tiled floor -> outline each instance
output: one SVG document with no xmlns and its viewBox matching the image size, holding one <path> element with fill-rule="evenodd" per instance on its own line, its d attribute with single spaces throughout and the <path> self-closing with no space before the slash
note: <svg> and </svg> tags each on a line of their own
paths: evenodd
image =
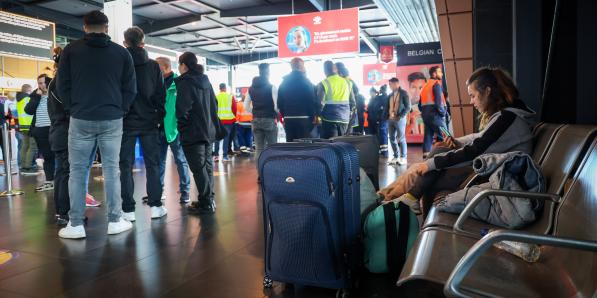
<svg viewBox="0 0 597 298">
<path fill-rule="evenodd" d="M 88 208 L 87 238 L 83 240 L 64 240 L 57 237 L 58 228 L 54 224 L 54 206 L 52 192 L 36 193 L 33 188 L 43 180 L 43 175 L 32 177 L 14 176 L 13 185 L 25 191 L 25 195 L 11 198 L 0 198 L 0 297 L 160 297 L 335 297 L 335 291 L 287 286 L 275 282 L 273 290 L 264 290 L 262 286 L 263 270 L 263 230 L 261 214 L 261 201 L 258 194 L 257 177 L 253 161 L 237 156 L 231 164 L 217 164 L 215 182 L 218 210 L 214 216 L 187 215 L 186 210 L 178 202 L 178 174 L 170 161 L 166 178 L 166 190 L 168 197 L 165 204 L 169 212 L 167 216 L 158 220 L 150 220 L 150 209 L 139 201 L 145 194 L 144 170 L 135 174 L 137 207 L 134 229 L 119 235 L 107 236 L 106 207 Z M 356 297 L 388 297 L 392 295 L 393 281 L 383 276 L 364 275 Z M 380 181 L 383 186 L 406 168 L 382 166 Z M 103 202 L 103 183 L 90 179 L 90 192 Z M 420 148 L 411 148 L 410 163 L 420 160 Z M 5 177 L 0 177 L 0 189 L 5 190 Z M 92 176 L 99 176 L 101 169 L 92 169 Z"/>
</svg>

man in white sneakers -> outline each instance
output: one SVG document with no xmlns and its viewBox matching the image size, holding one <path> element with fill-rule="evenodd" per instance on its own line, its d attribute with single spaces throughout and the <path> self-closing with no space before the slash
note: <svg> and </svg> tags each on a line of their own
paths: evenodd
<svg viewBox="0 0 597 298">
<path fill-rule="evenodd" d="M 69 188 L 70 202 L 69 221 L 66 227 L 59 230 L 59 237 L 73 239 L 86 238 L 84 226 L 85 214 L 85 201 L 90 167 L 89 156 L 94 156 L 97 146 L 102 154 L 102 171 L 105 178 L 104 189 L 106 197 L 108 213 L 108 234 L 117 234 L 132 229 L 132 224 L 122 217 L 121 183 L 119 177 L 119 158 L 123 128 L 123 117 L 128 112 L 137 92 L 135 69 L 131 55 L 125 48 L 111 41 L 107 34 L 108 18 L 99 11 L 93 11 L 83 16 L 85 36 L 81 39 L 73 42 L 66 46 L 61 56 L 57 77 L 57 85 L 59 96 L 63 101 L 65 112 L 71 117 L 68 135 L 68 146 L 70 167 Z"/>
</svg>

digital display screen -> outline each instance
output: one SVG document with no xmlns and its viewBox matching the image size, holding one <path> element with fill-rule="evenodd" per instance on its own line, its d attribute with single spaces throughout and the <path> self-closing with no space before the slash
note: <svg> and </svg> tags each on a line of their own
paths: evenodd
<svg viewBox="0 0 597 298">
<path fill-rule="evenodd" d="M 50 22 L 45 21 L 0 11 L 0 55 L 8 55 L 28 58 L 43 59 L 47 60 L 52 58 L 52 48 L 54 47 L 55 33 L 55 24 Z"/>
</svg>

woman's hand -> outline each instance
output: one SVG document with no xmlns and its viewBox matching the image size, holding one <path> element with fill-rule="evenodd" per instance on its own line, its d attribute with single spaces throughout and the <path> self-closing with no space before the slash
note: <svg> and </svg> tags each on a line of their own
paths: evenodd
<svg viewBox="0 0 597 298">
<path fill-rule="evenodd" d="M 451 149 L 457 149 L 461 147 L 462 145 L 462 144 L 452 137 L 447 137 L 444 141 L 445 144 Z"/>
</svg>

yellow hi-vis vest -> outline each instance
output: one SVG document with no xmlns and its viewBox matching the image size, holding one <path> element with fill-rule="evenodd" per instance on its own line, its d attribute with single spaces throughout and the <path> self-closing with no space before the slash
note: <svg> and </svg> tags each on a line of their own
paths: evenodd
<svg viewBox="0 0 597 298">
<path fill-rule="evenodd" d="M 30 99 L 29 95 L 16 103 L 17 111 L 18 115 L 19 130 L 22 131 L 29 131 L 33 118 L 33 116 L 26 113 L 25 110 L 25 106 L 29 103 Z"/>
<path fill-rule="evenodd" d="M 221 120 L 232 120 L 236 118 L 232 111 L 232 95 L 225 92 L 220 92 L 216 97 L 218 105 L 218 118 Z"/>
<path fill-rule="evenodd" d="M 324 107 L 321 116 L 324 121 L 340 123 L 349 123 L 350 119 L 350 106 L 349 102 L 351 90 L 351 87 L 347 80 L 337 75 L 332 75 L 323 80 L 322 83 L 325 95 L 324 100 Z"/>
</svg>

